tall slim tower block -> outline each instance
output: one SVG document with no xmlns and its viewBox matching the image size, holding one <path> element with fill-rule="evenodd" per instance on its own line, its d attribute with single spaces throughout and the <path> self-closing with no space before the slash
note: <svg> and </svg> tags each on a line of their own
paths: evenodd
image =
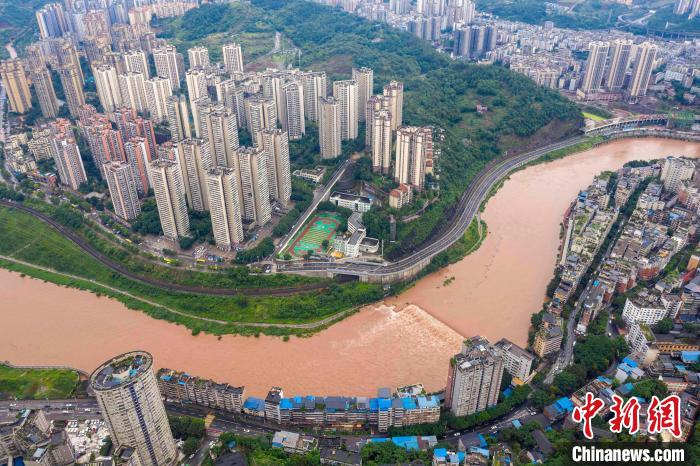
<svg viewBox="0 0 700 466">
<path fill-rule="evenodd" d="M 164 466 L 173 464 L 177 459 L 177 448 L 173 438 L 165 409 L 157 384 L 152 365 L 152 357 L 148 352 L 136 351 L 118 356 L 104 363 L 93 372 L 90 378 L 90 386 L 94 393 L 110 432 L 111 439 L 117 448 L 124 447 L 133 448 L 140 466 Z"/>
</svg>

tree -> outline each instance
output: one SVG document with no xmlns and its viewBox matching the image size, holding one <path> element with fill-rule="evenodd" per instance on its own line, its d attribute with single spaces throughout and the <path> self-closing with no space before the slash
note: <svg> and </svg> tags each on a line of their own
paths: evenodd
<svg viewBox="0 0 700 466">
<path fill-rule="evenodd" d="M 324 251 L 328 250 L 329 246 L 329 242 L 328 239 L 324 239 L 322 242 L 322 247 L 323 251 Z"/>
<path fill-rule="evenodd" d="M 194 454 L 199 448 L 200 439 L 193 437 L 188 437 L 183 446 L 183 453 L 187 456 Z"/>
<path fill-rule="evenodd" d="M 656 323 L 654 330 L 657 333 L 663 334 L 667 334 L 673 329 L 674 325 L 673 320 L 669 318 L 665 318 Z"/>
</svg>

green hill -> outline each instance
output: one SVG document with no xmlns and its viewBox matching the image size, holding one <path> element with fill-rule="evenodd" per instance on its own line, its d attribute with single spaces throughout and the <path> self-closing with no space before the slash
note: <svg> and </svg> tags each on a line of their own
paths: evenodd
<svg viewBox="0 0 700 466">
<path fill-rule="evenodd" d="M 243 39 L 243 52 L 247 63 L 263 56 L 263 50 L 247 53 L 245 41 L 255 34 L 273 37 L 276 30 L 301 51 L 299 59 L 303 69 L 325 70 L 331 79 L 347 79 L 353 66 L 367 66 L 374 69 L 375 93 L 392 78 L 405 83 L 404 125 L 433 125 L 446 129 L 441 161 L 440 200 L 432 205 L 420 219 L 406 224 L 397 224 L 397 243 L 385 243 L 385 252 L 391 258 L 399 257 L 426 241 L 448 216 L 452 207 L 471 179 L 485 164 L 505 151 L 523 150 L 575 133 L 583 120 L 576 107 L 557 93 L 535 85 L 531 80 L 499 66 L 482 66 L 453 61 L 433 49 L 428 43 L 386 25 L 368 21 L 340 10 L 301 0 L 254 0 L 249 4 L 208 4 L 189 12 L 183 17 L 162 22 L 159 36 L 171 39 L 183 52 L 194 44 L 205 43 L 217 48 L 222 41 Z M 374 210 L 364 216 L 369 236 L 389 239 L 388 213 Z M 483 116 L 476 113 L 476 104 L 488 105 L 489 111 Z"/>
</svg>

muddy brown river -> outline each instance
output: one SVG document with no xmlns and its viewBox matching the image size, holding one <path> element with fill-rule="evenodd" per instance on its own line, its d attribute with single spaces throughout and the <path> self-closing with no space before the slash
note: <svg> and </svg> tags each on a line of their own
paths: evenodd
<svg viewBox="0 0 700 466">
<path fill-rule="evenodd" d="M 64 288 L 0 269 L 0 359 L 17 364 L 68 365 L 89 371 L 112 355 L 139 348 L 154 354 L 156 367 L 169 367 L 220 381 L 247 386 L 247 393 L 261 396 L 273 385 L 284 387 L 286 394 L 347 395 L 373 395 L 378 387 L 395 387 L 421 381 L 430 391 L 444 388 L 449 358 L 458 349 L 463 336 L 481 334 L 494 341 L 504 337 L 524 345 L 531 314 L 541 307 L 545 287 L 552 275 L 559 245 L 559 226 L 564 212 L 578 191 L 588 185 L 596 174 L 621 167 L 627 160 L 660 158 L 670 155 L 700 157 L 700 144 L 660 139 L 621 140 L 550 163 L 530 167 L 513 175 L 488 203 L 482 218 L 487 222 L 489 233 L 481 248 L 458 263 L 419 281 L 413 288 L 386 302 L 371 306 L 309 339 L 292 337 L 287 343 L 276 337 L 192 336 L 188 329 L 129 310 L 116 301 L 77 290 Z"/>
</svg>

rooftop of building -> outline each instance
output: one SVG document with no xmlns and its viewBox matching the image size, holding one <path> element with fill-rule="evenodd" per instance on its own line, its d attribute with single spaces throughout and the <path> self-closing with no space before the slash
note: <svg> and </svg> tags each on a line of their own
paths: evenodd
<svg viewBox="0 0 700 466">
<path fill-rule="evenodd" d="M 104 363 L 94 371 L 90 378 L 90 385 L 95 390 L 110 390 L 127 384 L 137 379 L 150 370 L 152 366 L 152 357 L 149 353 L 142 351 L 135 351 L 120 355 Z"/>
<path fill-rule="evenodd" d="M 356 202 L 371 203 L 371 199 L 367 197 L 354 194 L 345 192 L 338 191 L 334 191 L 330 197 L 332 198 L 336 198 L 348 201 Z"/>
</svg>

